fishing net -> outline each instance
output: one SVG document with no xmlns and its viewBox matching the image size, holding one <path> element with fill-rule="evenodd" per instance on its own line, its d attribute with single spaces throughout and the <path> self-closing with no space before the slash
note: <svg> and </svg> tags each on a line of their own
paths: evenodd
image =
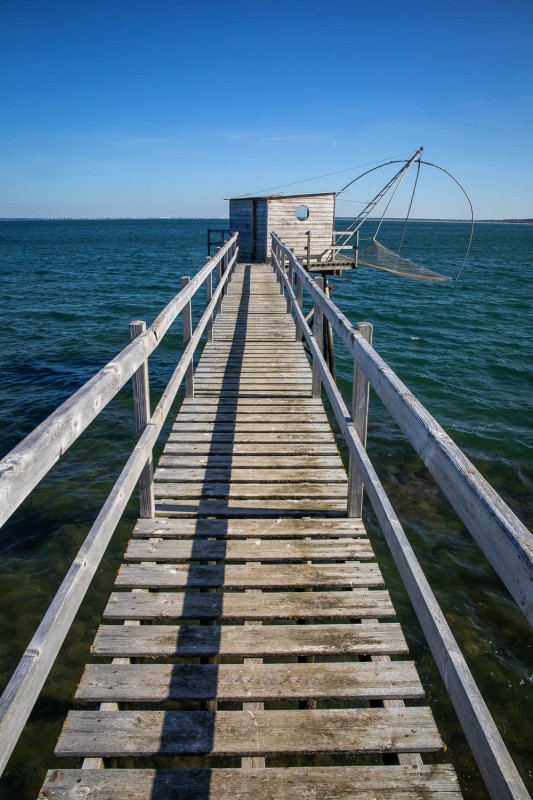
<svg viewBox="0 0 533 800">
<path fill-rule="evenodd" d="M 371 239 L 359 253 L 358 265 L 383 270 L 399 276 L 429 282 L 434 282 L 451 280 L 450 277 L 422 266 L 390 250 L 375 239 Z"/>
</svg>

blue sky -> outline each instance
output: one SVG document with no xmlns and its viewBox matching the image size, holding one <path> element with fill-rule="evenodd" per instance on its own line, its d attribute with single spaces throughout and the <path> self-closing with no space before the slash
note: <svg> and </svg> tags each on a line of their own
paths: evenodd
<svg viewBox="0 0 533 800">
<path fill-rule="evenodd" d="M 286 183 L 410 153 L 424 144 L 427 158 L 451 170 L 470 191 L 478 218 L 533 217 L 532 187 L 533 180 L 533 4 L 530 0 L 430 3 L 366 3 L 306 0 L 210 2 L 155 1 L 6 2 L 0 7 L 0 182 L 0 216 L 222 216 L 228 212 L 224 197 L 273 188 Z M 468 209 L 455 186 L 424 170 L 413 214 L 430 217 L 466 217 Z M 307 191 L 337 189 L 356 174 L 356 170 L 290 188 Z M 365 183 L 337 208 L 349 216 L 378 184 Z"/>
</svg>

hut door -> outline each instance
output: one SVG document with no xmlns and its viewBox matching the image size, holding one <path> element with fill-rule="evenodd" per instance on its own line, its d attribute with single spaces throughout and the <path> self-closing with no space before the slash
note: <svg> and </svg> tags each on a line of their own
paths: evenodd
<svg viewBox="0 0 533 800">
<path fill-rule="evenodd" d="M 252 200 L 252 219 L 251 230 L 252 234 L 251 239 L 251 260 L 255 261 L 256 257 L 257 235 L 257 202 L 256 199 Z"/>
<path fill-rule="evenodd" d="M 267 212 L 267 201 L 264 199 L 252 200 L 252 238 L 251 255 L 252 261 L 264 261 L 266 258 Z"/>
</svg>

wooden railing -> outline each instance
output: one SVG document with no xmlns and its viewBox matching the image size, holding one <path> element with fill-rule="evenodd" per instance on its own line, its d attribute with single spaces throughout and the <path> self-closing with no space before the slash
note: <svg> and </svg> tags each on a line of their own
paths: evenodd
<svg viewBox="0 0 533 800">
<path fill-rule="evenodd" d="M 125 384 L 133 378 L 135 422 L 138 441 L 103 506 L 0 699 L 0 775 L 7 762 L 42 688 L 135 486 L 139 483 L 141 516 L 153 517 L 154 509 L 151 461 L 153 448 L 181 384 L 185 380 L 185 395 L 193 394 L 193 357 L 204 330 L 211 341 L 213 315 L 217 310 L 238 257 L 238 235 L 234 234 L 192 279 L 182 277 L 182 288 L 146 331 L 144 322 L 131 322 L 129 334 L 134 340 L 38 427 L 0 462 L 0 526 L 8 519 L 44 476 Z M 180 313 L 182 314 L 184 351 L 154 411 L 150 413 L 147 361 Z M 191 300 L 205 282 L 206 307 L 196 328 L 192 331 Z M 213 292 L 213 271 L 217 275 L 216 287 Z"/>
<path fill-rule="evenodd" d="M 417 452 L 511 593 L 529 621 L 533 622 L 533 537 L 435 420 L 380 357 L 371 345 L 371 326 L 365 323 L 355 327 L 330 300 L 289 249 L 272 234 L 272 263 L 280 284 L 280 291 L 287 294 L 287 309 L 294 313 L 297 339 L 303 336 L 311 353 L 313 370 L 313 395 L 319 396 L 323 385 L 350 453 L 348 515 L 360 516 L 364 487 L 393 556 L 442 677 L 491 796 L 498 800 L 509 798 L 525 800 L 529 796 L 425 576 L 365 449 L 366 423 L 368 408 L 368 385 L 372 386 Z M 322 318 L 327 319 L 354 360 L 354 382 L 351 414 L 321 354 Z M 314 332 L 307 325 L 302 303 L 304 288 L 308 291 L 314 303 Z"/>
</svg>

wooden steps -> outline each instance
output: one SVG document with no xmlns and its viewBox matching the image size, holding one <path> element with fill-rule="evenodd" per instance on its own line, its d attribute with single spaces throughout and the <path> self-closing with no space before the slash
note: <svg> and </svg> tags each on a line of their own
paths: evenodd
<svg viewBox="0 0 533 800">
<path fill-rule="evenodd" d="M 296 797 L 309 800 L 438 798 L 449 800 L 461 797 L 453 770 L 445 764 L 424 765 L 420 754 L 443 749 L 431 711 L 421 703 L 423 692 L 414 663 L 406 659 L 407 646 L 361 519 L 346 519 L 347 478 L 321 401 L 311 397 L 311 372 L 271 270 L 264 265 L 242 265 L 235 272 L 213 329 L 214 341 L 205 347 L 195 373 L 195 396 L 184 400 L 155 473 L 156 518 L 137 521 L 91 652 L 100 661 L 86 666 L 75 699 L 93 706 L 69 713 L 55 752 L 60 756 L 84 758 L 83 769 L 49 771 L 40 797 L 61 800 L 83 797 L 141 800 L 283 800 Z"/>
</svg>

